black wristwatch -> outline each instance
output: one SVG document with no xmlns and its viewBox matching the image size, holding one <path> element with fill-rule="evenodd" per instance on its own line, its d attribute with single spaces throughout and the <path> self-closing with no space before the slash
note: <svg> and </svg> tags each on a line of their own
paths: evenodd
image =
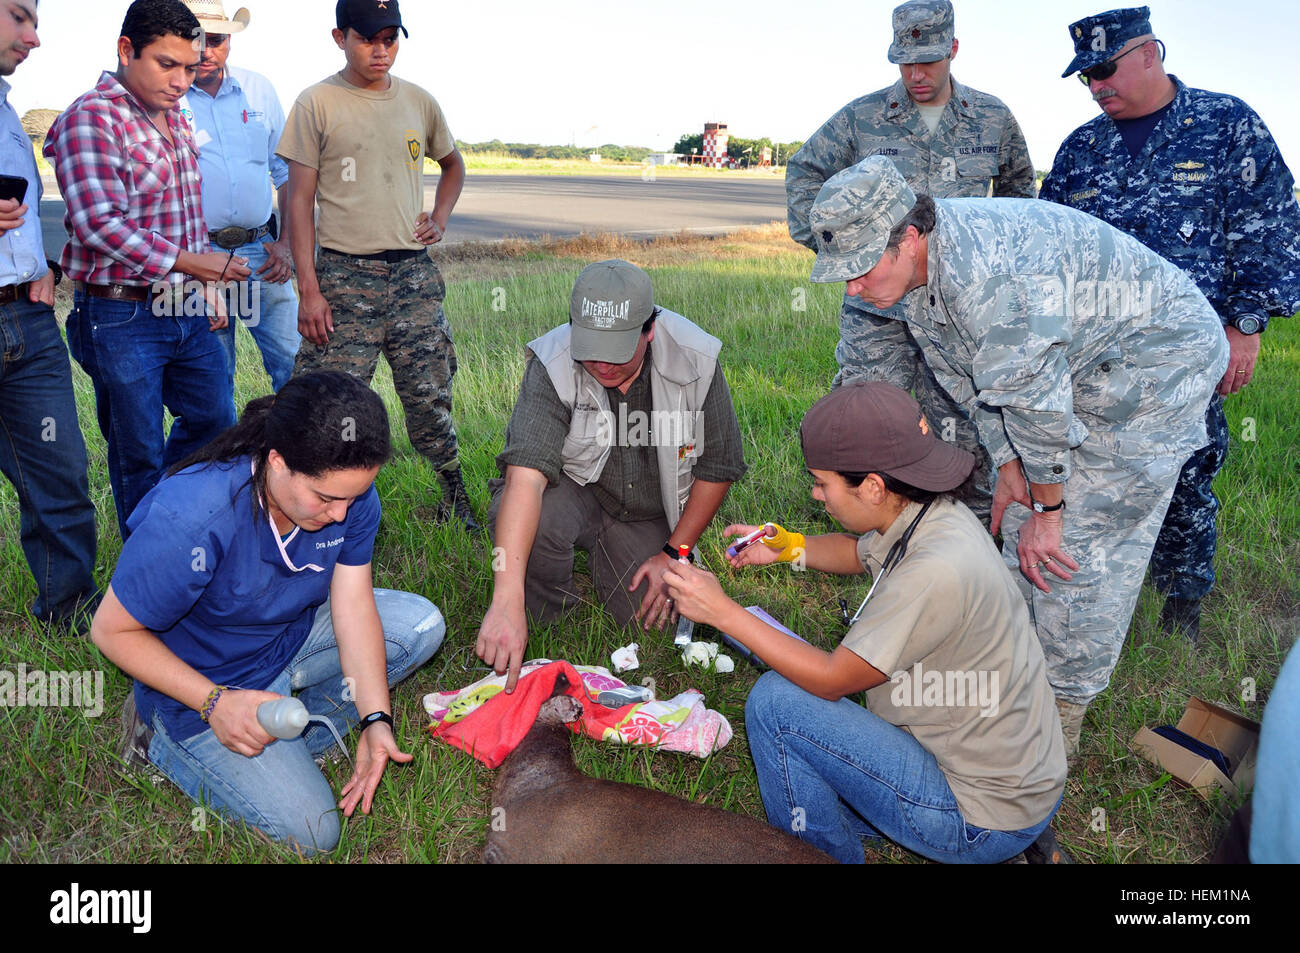
<svg viewBox="0 0 1300 953">
<path fill-rule="evenodd" d="M 1249 313 L 1234 317 L 1228 323 L 1243 335 L 1252 335 L 1260 333 L 1266 329 L 1267 323 L 1267 317 L 1257 314 Z"/>
<path fill-rule="evenodd" d="M 1029 493 L 1032 508 L 1035 513 L 1049 513 L 1061 510 L 1065 507 L 1065 503 L 1064 499 L 1055 504 L 1045 504 L 1034 500 L 1031 493 Z"/>
<path fill-rule="evenodd" d="M 678 549 L 672 546 L 671 543 L 665 543 L 663 550 L 664 553 L 674 560 L 681 558 L 681 554 Z M 695 561 L 695 556 L 693 551 L 689 551 L 686 555 L 687 560 L 693 565 Z"/>
<path fill-rule="evenodd" d="M 362 732 L 371 725 L 377 722 L 385 722 L 391 729 L 395 731 L 394 721 L 389 713 L 382 711 L 375 711 L 361 719 L 359 723 L 359 732 Z"/>
</svg>

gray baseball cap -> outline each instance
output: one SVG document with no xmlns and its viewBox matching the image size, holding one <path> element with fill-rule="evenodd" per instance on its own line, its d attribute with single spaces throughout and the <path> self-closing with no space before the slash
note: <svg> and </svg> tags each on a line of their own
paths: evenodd
<svg viewBox="0 0 1300 953">
<path fill-rule="evenodd" d="M 894 39 L 888 50 L 888 60 L 895 64 L 926 63 L 944 59 L 951 54 L 954 35 L 954 10 L 949 0 L 912 0 L 895 8 L 892 17 Z"/>
<path fill-rule="evenodd" d="M 882 156 L 872 156 L 834 175 L 824 183 L 810 211 L 809 224 L 818 245 L 818 252 L 811 276 L 811 281 L 825 283 L 847 281 L 867 273 L 881 260 L 891 230 L 904 219 L 916 202 L 916 197 L 890 159 Z"/>
<path fill-rule="evenodd" d="M 617 364 L 627 363 L 636 351 L 642 325 L 654 310 L 653 293 L 649 276 L 640 268 L 626 261 L 614 259 L 593 263 L 580 272 L 572 290 L 570 308 L 572 358 L 577 361 L 595 361 Z"/>
</svg>

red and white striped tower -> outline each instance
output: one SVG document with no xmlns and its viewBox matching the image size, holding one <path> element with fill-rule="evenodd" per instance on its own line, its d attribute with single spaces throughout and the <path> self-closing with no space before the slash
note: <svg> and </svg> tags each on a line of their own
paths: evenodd
<svg viewBox="0 0 1300 953">
<path fill-rule="evenodd" d="M 703 141 L 703 166 L 713 168 L 724 168 L 727 162 L 727 148 L 729 136 L 727 124 L 717 123 L 706 123 L 704 128 Z"/>
</svg>

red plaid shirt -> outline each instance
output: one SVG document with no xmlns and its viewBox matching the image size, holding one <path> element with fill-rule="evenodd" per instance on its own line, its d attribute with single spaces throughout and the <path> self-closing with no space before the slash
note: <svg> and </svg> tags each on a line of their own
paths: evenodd
<svg viewBox="0 0 1300 953">
<path fill-rule="evenodd" d="M 82 95 L 58 117 L 49 130 L 43 154 L 52 161 L 66 206 L 65 226 L 70 236 L 61 256 L 62 267 L 70 277 L 94 284 L 147 284 L 168 277 L 181 250 L 199 253 L 207 252 L 207 238 L 201 201 L 198 155 L 190 130 L 177 107 L 165 113 L 175 147 L 154 127 L 141 103 L 109 72 L 104 73 L 95 89 Z"/>
</svg>

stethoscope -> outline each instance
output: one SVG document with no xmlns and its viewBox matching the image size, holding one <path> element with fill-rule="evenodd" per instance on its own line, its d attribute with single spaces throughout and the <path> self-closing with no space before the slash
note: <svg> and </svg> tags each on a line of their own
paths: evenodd
<svg viewBox="0 0 1300 953">
<path fill-rule="evenodd" d="M 840 604 L 843 623 L 848 627 L 854 625 L 858 620 L 880 581 L 886 575 L 905 558 L 908 544 L 915 530 L 933 502 L 933 498 L 925 503 L 901 536 L 889 549 L 882 564 L 881 571 L 875 575 L 867 593 L 857 611 L 850 620 L 848 613 L 848 605 L 845 599 L 840 599 Z"/>
</svg>

